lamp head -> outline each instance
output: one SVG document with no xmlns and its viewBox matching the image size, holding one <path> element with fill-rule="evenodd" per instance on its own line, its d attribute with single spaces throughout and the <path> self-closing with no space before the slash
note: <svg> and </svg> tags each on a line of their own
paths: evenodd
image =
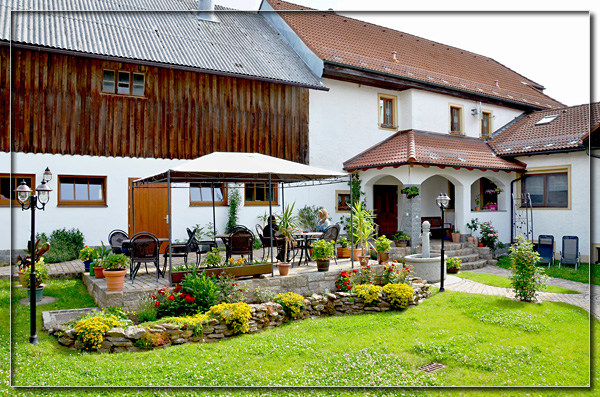
<svg viewBox="0 0 600 397">
<path fill-rule="evenodd" d="M 48 185 L 46 181 L 42 180 L 41 184 L 36 188 L 36 191 L 38 195 L 38 199 L 41 204 L 44 205 L 48 203 L 50 197 L 50 193 L 52 190 Z"/>
<path fill-rule="evenodd" d="M 47 167 L 43 174 L 42 179 L 42 181 L 48 182 L 51 181 L 52 177 L 52 173 L 50 171 L 48 167 Z"/>
<path fill-rule="evenodd" d="M 447 195 L 446 193 L 440 193 L 438 197 L 436 198 L 436 202 L 437 206 L 441 209 L 447 209 L 449 204 L 450 199 L 451 200 Z"/>
<path fill-rule="evenodd" d="M 28 201 L 32 193 L 32 191 L 23 179 L 22 181 L 19 185 L 15 190 L 17 197 L 18 202 L 22 205 L 25 205 Z"/>
</svg>

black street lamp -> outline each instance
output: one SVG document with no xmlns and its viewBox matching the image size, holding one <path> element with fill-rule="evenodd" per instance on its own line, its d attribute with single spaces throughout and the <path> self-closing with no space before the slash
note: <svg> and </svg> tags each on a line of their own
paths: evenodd
<svg viewBox="0 0 600 397">
<path fill-rule="evenodd" d="M 31 238 L 28 246 L 31 257 L 30 288 L 30 343 L 35 344 L 39 342 L 37 337 L 36 324 L 36 302 L 35 291 L 36 277 L 35 266 L 36 262 L 35 253 L 35 209 L 44 210 L 49 200 L 52 189 L 48 186 L 48 182 L 52 179 L 52 174 L 47 167 L 42 178 L 42 183 L 36 187 L 36 196 L 23 179 L 20 184 L 15 190 L 18 202 L 22 205 L 22 210 L 27 210 L 31 209 Z"/>
<path fill-rule="evenodd" d="M 446 193 L 440 193 L 438 197 L 436 198 L 436 202 L 437 206 L 441 209 L 441 215 L 442 228 L 444 224 L 444 217 L 445 211 L 448 207 L 450 199 Z M 444 285 L 444 272 L 445 266 L 444 253 L 445 255 L 444 248 L 445 229 L 441 229 L 443 230 L 441 242 L 441 279 L 440 281 L 441 283 L 439 292 L 445 292 Z"/>
</svg>

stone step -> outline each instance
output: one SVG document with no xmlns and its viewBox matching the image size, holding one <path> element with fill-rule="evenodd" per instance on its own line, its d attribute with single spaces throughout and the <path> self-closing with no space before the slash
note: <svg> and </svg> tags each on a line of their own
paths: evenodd
<svg viewBox="0 0 600 397">
<path fill-rule="evenodd" d="M 488 261 L 484 259 L 480 259 L 475 261 L 469 262 L 463 262 L 461 269 L 462 270 L 469 270 L 481 268 L 486 266 Z"/>
<path fill-rule="evenodd" d="M 469 255 L 476 254 L 472 248 L 463 248 L 465 249 L 455 250 L 446 250 L 445 248 L 445 255 L 448 257 L 465 256 Z M 440 250 L 432 250 L 431 253 L 437 254 L 439 255 L 440 254 Z"/>
</svg>

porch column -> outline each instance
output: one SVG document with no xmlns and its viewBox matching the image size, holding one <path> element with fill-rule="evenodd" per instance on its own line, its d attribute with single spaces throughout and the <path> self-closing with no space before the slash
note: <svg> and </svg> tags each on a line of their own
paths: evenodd
<svg viewBox="0 0 600 397">
<path fill-rule="evenodd" d="M 400 194 L 399 198 L 402 202 L 401 209 L 402 207 L 401 222 L 402 231 L 411 238 L 410 245 L 414 248 L 419 247 L 421 242 L 420 238 L 421 230 L 421 195 L 408 199 L 405 194 Z M 404 184 L 403 188 L 414 186 L 418 187 L 421 191 L 421 184 L 413 185 Z"/>
</svg>

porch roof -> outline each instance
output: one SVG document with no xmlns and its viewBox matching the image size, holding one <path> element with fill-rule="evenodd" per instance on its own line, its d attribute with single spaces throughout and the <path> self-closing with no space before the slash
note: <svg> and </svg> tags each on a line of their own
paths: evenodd
<svg viewBox="0 0 600 397">
<path fill-rule="evenodd" d="M 443 167 L 447 167 L 488 170 L 523 171 L 527 165 L 518 161 L 510 161 L 496 156 L 485 142 L 479 139 L 462 136 L 452 136 L 445 134 L 413 130 L 404 130 L 397 133 L 345 162 L 344 169 L 350 171 L 361 169 L 392 167 L 409 164 L 433 165 Z"/>
</svg>

